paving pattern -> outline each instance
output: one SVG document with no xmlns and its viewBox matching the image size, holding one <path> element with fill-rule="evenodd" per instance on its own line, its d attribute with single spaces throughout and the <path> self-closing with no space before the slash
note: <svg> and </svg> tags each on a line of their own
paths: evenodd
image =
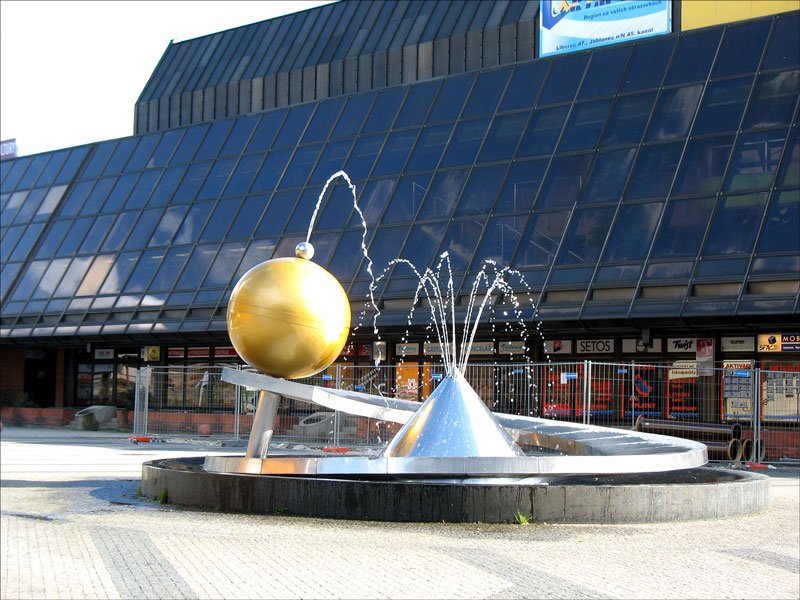
<svg viewBox="0 0 800 600">
<path fill-rule="evenodd" d="M 415 524 L 320 520 L 279 515 L 248 515 L 195 511 L 141 499 L 138 490 L 142 461 L 169 456 L 188 456 L 212 452 L 241 453 L 243 449 L 175 443 L 133 445 L 121 434 L 7 427 L 0 436 L 0 598 L 612 598 L 800 598 L 800 480 L 797 467 L 772 470 L 772 505 L 767 513 L 719 520 L 645 525 L 561 525 Z"/>
</svg>

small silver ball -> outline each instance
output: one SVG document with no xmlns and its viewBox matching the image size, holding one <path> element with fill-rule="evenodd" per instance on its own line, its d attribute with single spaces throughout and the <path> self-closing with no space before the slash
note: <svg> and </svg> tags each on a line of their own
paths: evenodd
<svg viewBox="0 0 800 600">
<path fill-rule="evenodd" d="M 304 259 L 309 260 L 314 256 L 314 248 L 312 244 L 308 242 L 301 242 L 296 245 L 295 251 L 296 257 Z"/>
</svg>

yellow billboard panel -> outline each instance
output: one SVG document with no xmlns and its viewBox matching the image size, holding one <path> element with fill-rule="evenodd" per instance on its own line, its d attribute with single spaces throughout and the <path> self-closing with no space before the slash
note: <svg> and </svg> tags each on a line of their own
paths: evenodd
<svg viewBox="0 0 800 600">
<path fill-rule="evenodd" d="M 786 12 L 800 10 L 800 0 L 729 0 L 725 1 L 709 0 L 681 0 L 681 29 L 685 31 L 719 24 L 728 23 Z"/>
</svg>

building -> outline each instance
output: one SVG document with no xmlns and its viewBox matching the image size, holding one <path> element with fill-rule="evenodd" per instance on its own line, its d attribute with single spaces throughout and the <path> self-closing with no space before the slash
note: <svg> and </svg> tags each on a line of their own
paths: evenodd
<svg viewBox="0 0 800 600">
<path fill-rule="evenodd" d="M 131 403 L 135 370 L 144 365 L 237 363 L 226 332 L 225 309 L 232 287 L 247 269 L 274 256 L 289 256 L 305 236 L 317 199 L 328 176 L 343 168 L 357 186 L 370 256 L 379 272 L 395 256 L 407 259 L 424 269 L 449 252 L 460 313 L 464 312 L 474 277 L 487 257 L 522 272 L 538 308 L 522 314 L 530 322 L 539 320 L 546 343 L 514 344 L 519 338 L 483 324 L 477 334 L 486 360 L 677 360 L 695 359 L 704 351 L 716 362 L 730 360 L 791 372 L 800 371 L 800 188 L 798 2 L 668 2 L 663 33 L 592 45 L 590 26 L 584 50 L 540 56 L 545 33 L 538 0 L 410 1 L 342 2 L 169 45 L 135 106 L 134 136 L 2 161 L 2 220 L 0 350 L 4 396 L 13 403 L 26 396 L 41 406 L 70 407 Z M 345 183 L 338 179 L 326 193 L 312 237 L 317 260 L 341 281 L 353 303 L 354 332 L 344 360 L 372 364 L 377 339 L 370 326 L 356 327 L 371 282 L 359 247 L 363 231 Z M 405 326 L 418 280 L 400 263 L 376 287 L 382 341 L 390 364 L 403 354 L 407 368 L 438 360 L 424 324 Z M 580 0 L 570 10 L 618 10 L 621 3 Z M 800 377 L 786 379 L 787 389 L 800 390 Z"/>
</svg>

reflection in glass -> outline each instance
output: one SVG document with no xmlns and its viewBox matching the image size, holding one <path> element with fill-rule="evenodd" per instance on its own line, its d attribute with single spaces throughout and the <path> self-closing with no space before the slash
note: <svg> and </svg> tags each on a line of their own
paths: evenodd
<svg viewBox="0 0 800 600">
<path fill-rule="evenodd" d="M 732 157 L 733 161 L 728 176 L 726 190 L 735 191 L 758 188 L 767 188 L 771 185 L 782 156 L 785 142 L 786 130 L 782 129 L 748 134 L 741 136 Z"/>
<path fill-rule="evenodd" d="M 512 76 L 500 108 L 501 112 L 532 107 L 537 97 L 548 68 L 550 65 L 550 61 L 541 60 L 526 64 L 517 65 Z"/>
<path fill-rule="evenodd" d="M 489 119 L 480 119 L 472 121 L 462 121 L 458 126 L 454 134 L 451 142 L 441 163 L 441 167 L 455 166 L 467 164 L 474 162 L 483 140 L 489 123 Z"/>
<path fill-rule="evenodd" d="M 95 296 L 100 288 L 108 273 L 114 263 L 114 255 L 98 255 L 94 260 L 76 294 L 78 296 Z"/>
<path fill-rule="evenodd" d="M 260 121 L 246 149 L 246 153 L 262 152 L 268 149 L 271 145 L 276 133 L 288 111 L 287 109 L 283 108 L 263 113 Z"/>
<path fill-rule="evenodd" d="M 424 128 L 417 143 L 407 168 L 410 172 L 434 169 L 438 164 L 453 128 L 451 124 L 428 126 Z"/>
<path fill-rule="evenodd" d="M 790 135 L 778 185 L 785 187 L 798 187 L 800 184 L 800 132 L 795 125 Z"/>
<path fill-rule="evenodd" d="M 502 194 L 495 208 L 495 212 L 528 212 L 532 208 L 548 163 L 548 159 L 518 161 L 513 164 Z"/>
<path fill-rule="evenodd" d="M 437 223 L 419 224 L 414 226 L 404 246 L 400 257 L 410 261 L 415 265 L 420 272 L 425 270 L 426 268 L 435 266 L 432 262 L 441 241 L 446 223 L 436 222 Z"/>
<path fill-rule="evenodd" d="M 750 102 L 744 126 L 745 129 L 788 124 L 792 116 L 797 100 L 797 91 L 800 86 L 800 70 L 759 75 L 753 96 Z"/>
<path fill-rule="evenodd" d="M 198 202 L 192 205 L 186 217 L 176 235 L 173 243 L 178 244 L 186 244 L 195 243 L 206 221 L 213 206 L 213 201 Z"/>
<path fill-rule="evenodd" d="M 486 141 L 481 151 L 479 162 L 491 162 L 510 159 L 513 155 L 528 118 L 528 113 L 524 112 L 496 117 L 493 122 L 486 137 Z"/>
<path fill-rule="evenodd" d="M 203 242 L 220 241 L 226 238 L 226 232 L 241 203 L 241 199 L 237 198 L 219 200 L 199 239 Z"/>
<path fill-rule="evenodd" d="M 455 272 L 466 270 L 476 249 L 476 243 L 480 238 L 483 227 L 483 221 L 479 219 L 470 219 L 466 220 L 453 220 L 444 237 L 439 253 L 449 252 L 451 269 Z"/>
<path fill-rule="evenodd" d="M 273 190 L 282 174 L 291 155 L 291 150 L 285 149 L 271 151 L 265 160 L 263 165 L 260 169 L 252 186 L 251 192 L 259 193 Z"/>
<path fill-rule="evenodd" d="M 593 148 L 597 143 L 606 123 L 612 100 L 607 99 L 579 104 L 574 107 L 559 147 L 560 152 Z"/>
<path fill-rule="evenodd" d="M 681 257 L 692 257 L 697 255 L 701 243 L 703 239 L 714 204 L 714 198 L 704 198 L 685 200 L 671 200 L 667 205 L 665 213 L 660 226 L 652 256 L 656 258 Z"/>
<path fill-rule="evenodd" d="M 706 194 L 716 192 L 720 185 L 725 167 L 729 158 L 733 142 L 733 136 L 729 135 L 692 141 L 688 144 L 674 190 L 675 195 L 694 194 Z"/>
<path fill-rule="evenodd" d="M 255 238 L 269 237 L 280 233 L 293 209 L 299 193 L 296 189 L 292 191 L 275 193 L 270 200 L 269 204 L 255 233 Z"/>
<path fill-rule="evenodd" d="M 641 139 L 651 113 L 655 98 L 655 91 L 641 94 L 617 98 L 603 141 L 603 146 L 622 144 L 629 144 L 638 143 Z"/>
<path fill-rule="evenodd" d="M 426 116 L 440 85 L 440 81 L 432 81 L 412 85 L 395 124 L 395 128 L 400 128 L 414 125 L 418 125 L 424 122 Z"/>
<path fill-rule="evenodd" d="M 493 260 L 501 266 L 510 265 L 516 248 L 528 219 L 528 215 L 514 215 L 516 216 L 497 217 L 493 218 L 488 222 L 479 248 L 473 262 L 473 269 L 480 268 L 484 260 Z"/>
<path fill-rule="evenodd" d="M 431 188 L 420 211 L 419 219 L 426 219 L 448 217 L 452 214 L 459 197 L 468 172 L 465 168 L 460 170 L 438 173 L 431 184 Z"/>
<path fill-rule="evenodd" d="M 770 21 L 765 20 L 729 25 L 725 30 L 723 40 L 714 67 L 713 78 L 722 77 L 744 73 L 753 73 L 757 68 L 763 46 L 770 29 Z"/>
<path fill-rule="evenodd" d="M 710 231 L 704 252 L 704 256 L 751 253 L 759 230 L 767 198 L 766 191 L 752 194 L 725 197 L 720 200 Z M 736 231 L 737 235 L 731 235 L 731 231 Z"/>
<path fill-rule="evenodd" d="M 206 273 L 211 262 L 215 257 L 217 253 L 217 244 L 199 245 L 195 247 L 175 287 L 176 290 L 196 290 Z"/>
<path fill-rule="evenodd" d="M 458 117 L 474 78 L 474 75 L 467 75 L 446 79 L 436 100 L 427 121 L 429 123 L 433 123 L 447 121 L 453 121 Z"/>
<path fill-rule="evenodd" d="M 626 197 L 630 199 L 647 198 L 665 198 L 673 181 L 683 146 L 683 142 L 644 146 L 639 153 L 639 157 L 633 172 Z"/>
<path fill-rule="evenodd" d="M 461 197 L 456 214 L 459 216 L 488 214 L 494 203 L 507 168 L 505 164 L 485 167 L 479 167 L 474 169 L 469 181 Z"/>
<path fill-rule="evenodd" d="M 256 173 L 258 170 L 263 158 L 261 155 L 241 156 L 225 188 L 224 195 L 229 196 L 243 194 L 248 191 Z"/>
<path fill-rule="evenodd" d="M 316 144 L 309 146 L 302 146 L 297 149 L 279 184 L 280 189 L 302 186 L 306 181 L 313 167 L 322 148 L 322 144 Z"/>
<path fill-rule="evenodd" d="M 144 292 L 148 287 L 149 283 L 160 264 L 163 258 L 164 252 L 159 250 L 150 250 L 143 253 L 122 292 L 128 294 Z"/>
<path fill-rule="evenodd" d="M 558 260 L 558 265 L 569 265 L 596 262 L 608 233 L 615 209 L 614 207 L 605 207 L 603 208 L 595 208 L 577 209 L 572 217 Z"/>
<path fill-rule="evenodd" d="M 649 140 L 667 139 L 686 135 L 695 113 L 703 86 L 700 84 L 666 90 L 662 92 L 657 104 L 648 136 Z"/>
<path fill-rule="evenodd" d="M 231 280 L 244 254 L 246 246 L 245 242 L 230 242 L 222 245 L 202 285 L 203 288 L 225 287 Z"/>
<path fill-rule="evenodd" d="M 693 131 L 694 135 L 734 131 L 738 129 L 752 85 L 752 77 L 745 77 L 736 79 L 709 83 Z"/>
<path fill-rule="evenodd" d="M 696 33 L 683 34 L 679 41 L 675 55 L 672 61 L 665 85 L 684 83 L 692 81 L 698 81 L 706 79 L 718 46 L 722 31 L 721 29 L 713 29 Z"/>
<path fill-rule="evenodd" d="M 10 299 L 12 301 L 23 300 L 27 299 L 36 288 L 42 276 L 51 262 L 47 260 L 33 261 L 27 269 L 20 280 L 13 294 Z"/>
<path fill-rule="evenodd" d="M 327 144 L 320 157 L 309 180 L 309 184 L 324 184 L 331 175 L 336 172 L 343 169 L 347 157 L 354 140 L 348 139 L 343 140 L 333 141 Z"/>
<path fill-rule="evenodd" d="M 579 192 L 585 181 L 586 174 L 592 154 L 583 154 L 575 156 L 558 156 L 553 160 L 537 204 L 537 209 L 541 209 L 571 206 L 576 200 Z"/>
<path fill-rule="evenodd" d="M 44 274 L 36 287 L 31 299 L 46 299 L 52 296 L 64 273 L 70 261 L 69 259 L 57 259 L 50 262 Z"/>
<path fill-rule="evenodd" d="M 358 180 L 365 179 L 371 170 L 376 157 L 379 153 L 384 140 L 384 134 L 362 137 L 357 140 L 344 170 L 346 171 L 352 180 Z"/>
<path fill-rule="evenodd" d="M 552 63 L 552 67 L 547 81 L 538 102 L 539 106 L 569 101 L 573 100 L 587 64 L 589 56 L 588 54 L 573 54 L 562 57 Z"/>
<path fill-rule="evenodd" d="M 518 269 L 529 267 L 549 267 L 552 263 L 565 230 L 566 222 L 570 211 L 559 211 L 547 213 L 536 213 L 532 214 L 522 242 L 521 247 L 514 262 L 514 267 Z"/>
<path fill-rule="evenodd" d="M 501 69 L 497 70 L 492 70 L 480 73 L 470 95 L 469 100 L 464 110 L 463 117 L 467 117 L 483 115 L 495 112 L 499 100 L 505 88 L 510 73 L 510 69 Z"/>
<path fill-rule="evenodd" d="M 129 252 L 118 255 L 106 278 L 100 290 L 100 295 L 115 294 L 119 294 L 133 269 L 136 265 L 138 261 L 140 252 Z"/>
<path fill-rule="evenodd" d="M 642 204 L 631 204 L 623 205 L 611 232 L 604 254 L 604 261 L 642 260 L 646 255 L 649 247 L 649 240 L 651 240 L 661 212 L 663 202 L 653 202 Z"/>
<path fill-rule="evenodd" d="M 554 150 L 568 113 L 569 107 L 563 106 L 549 109 L 537 110 L 533 115 L 521 144 L 518 155 L 520 157 L 551 154 Z"/>
<path fill-rule="evenodd" d="M 629 44 L 622 47 L 599 49 L 594 52 L 588 71 L 581 87 L 579 98 L 584 99 L 611 96 L 617 91 L 620 80 L 628 64 L 632 48 Z"/>
<path fill-rule="evenodd" d="M 424 198 L 431 180 L 431 173 L 408 175 L 402 177 L 396 187 L 389 207 L 383 219 L 383 223 L 390 224 L 404 222 L 413 220 Z"/>
<path fill-rule="evenodd" d="M 71 297 L 75 295 L 78 287 L 92 262 L 92 257 L 78 257 L 73 260 L 66 272 L 62 280 L 54 294 L 55 297 Z"/>
<path fill-rule="evenodd" d="M 372 175 L 374 177 L 378 177 L 400 173 L 412 148 L 417 136 L 417 129 L 411 129 L 391 133 L 388 137 L 374 168 Z"/>
<path fill-rule="evenodd" d="M 177 247 L 173 246 L 168 250 L 163 258 L 158 272 L 149 287 L 149 292 L 166 291 L 171 290 L 191 251 L 191 247 Z"/>
<path fill-rule="evenodd" d="M 800 189 L 792 190 L 773 194 L 763 232 L 758 249 L 759 253 L 776 252 L 787 252 L 800 253 L 800 207 Z"/>
<path fill-rule="evenodd" d="M 588 204 L 619 200 L 626 181 L 636 152 L 636 148 L 627 148 L 598 154 L 591 173 L 581 197 L 581 204 Z"/>
</svg>

